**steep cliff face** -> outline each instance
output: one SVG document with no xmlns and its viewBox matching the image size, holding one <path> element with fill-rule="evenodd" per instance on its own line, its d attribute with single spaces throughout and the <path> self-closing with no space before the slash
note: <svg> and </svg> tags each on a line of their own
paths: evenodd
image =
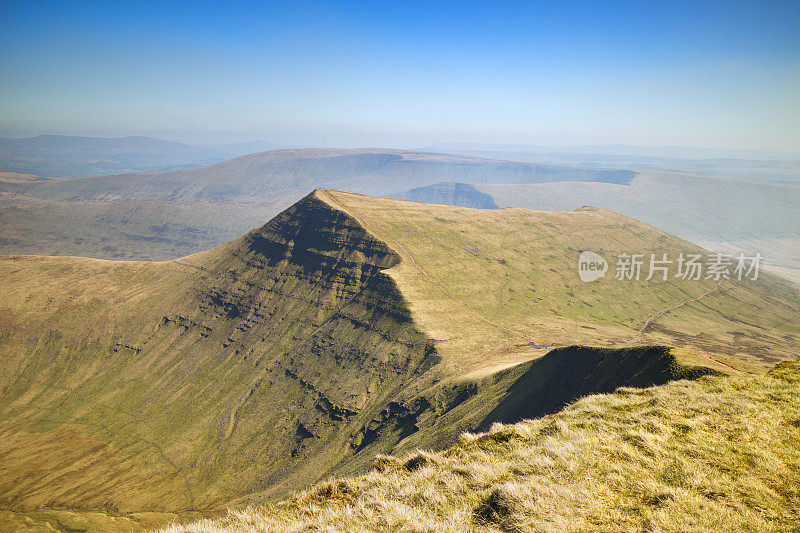
<svg viewBox="0 0 800 533">
<path fill-rule="evenodd" d="M 388 405 L 393 393 L 436 360 L 434 350 L 412 321 L 407 306 L 393 281 L 381 271 L 399 262 L 398 256 L 343 212 L 335 210 L 312 194 L 262 227 L 215 250 L 163 265 L 165 270 L 135 289 L 156 293 L 145 308 L 122 302 L 131 307 L 105 324 L 111 333 L 89 343 L 79 334 L 59 334 L 49 319 L 43 321 L 52 340 L 26 349 L 24 342 L 12 342 L 4 349 L 17 351 L 15 374 L 29 386 L 4 388 L 1 405 L 3 429 L 14 437 L 0 446 L 4 454 L 20 443 L 43 449 L 69 427 L 77 454 L 60 460 L 53 448 L 45 459 L 50 466 L 43 470 L 20 455 L 14 464 L 15 474 L 0 481 L 0 505 L 27 508 L 50 504 L 84 507 L 179 509 L 212 507 L 256 490 L 275 494 L 316 481 L 354 453 L 363 439 L 363 428 Z M 74 461 L 95 444 L 108 450 L 88 471 L 74 472 Z M 36 370 L 64 362 L 60 369 L 37 385 Z M 34 406 L 31 396 L 46 400 Z"/>
<path fill-rule="evenodd" d="M 216 321 L 217 341 L 228 356 L 246 370 L 241 379 L 248 385 L 224 416 L 222 438 L 225 456 L 233 465 L 228 471 L 251 471 L 256 484 L 249 489 L 276 494 L 320 477 L 351 456 L 359 448 L 361 429 L 388 403 L 394 393 L 435 362 L 435 352 L 424 334 L 420 333 L 412 321 L 407 305 L 394 282 L 381 271 L 396 265 L 400 258 L 384 243 L 370 236 L 355 220 L 312 195 L 204 263 L 210 274 L 197 291 L 196 321 Z M 270 429 L 258 446 L 253 438 L 266 428 Z M 250 458 L 256 455 L 262 466 L 253 468 Z M 208 469 L 207 475 L 217 480 L 214 469 Z"/>
</svg>

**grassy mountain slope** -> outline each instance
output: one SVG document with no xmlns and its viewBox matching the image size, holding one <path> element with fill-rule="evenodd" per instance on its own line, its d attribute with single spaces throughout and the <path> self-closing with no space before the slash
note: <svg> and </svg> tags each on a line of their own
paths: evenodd
<svg viewBox="0 0 800 533">
<path fill-rule="evenodd" d="M 640 171 L 627 187 L 611 184 L 569 182 L 519 185 L 509 184 L 476 184 L 478 189 L 491 195 L 501 207 L 522 207 L 531 209 L 562 210 L 576 209 L 583 205 L 592 205 L 612 209 L 646 222 L 715 251 L 762 253 L 765 263 L 796 280 L 800 280 L 800 261 L 796 252 L 800 246 L 800 184 L 726 179 L 677 172 Z"/>
<path fill-rule="evenodd" d="M 608 260 L 621 253 L 664 254 L 674 258 L 681 252 L 704 253 L 701 249 L 656 228 L 605 209 L 585 208 L 570 212 L 534 212 L 524 209 L 480 210 L 377 198 L 330 191 L 322 193 L 396 250 L 404 261 L 388 272 L 407 295 L 416 321 L 437 340 L 439 354 L 457 356 L 459 367 L 479 370 L 485 366 L 487 347 L 506 348 L 531 343 L 541 346 L 584 344 L 614 346 L 644 343 L 668 344 L 770 364 L 791 356 L 798 342 L 798 289 L 783 280 L 765 274 L 757 282 L 723 282 L 717 289 L 714 280 L 660 280 L 620 281 L 613 279 L 613 261 L 605 278 L 589 284 L 578 281 L 577 260 L 582 249 L 600 251 Z M 700 301 L 690 302 L 659 318 L 642 331 L 649 318 L 672 306 L 695 298 L 709 291 L 714 291 Z M 765 306 L 780 305 L 776 313 L 764 313 Z"/>
<path fill-rule="evenodd" d="M 6 338 L 3 343 L 3 420 L 5 456 L 2 492 L 4 503 L 39 507 L 55 500 L 61 504 L 97 507 L 108 504 L 123 509 L 191 509 L 218 505 L 236 493 L 231 486 L 249 478 L 249 486 L 307 483 L 332 467 L 349 444 L 339 426 L 364 424 L 392 391 L 424 362 L 429 354 L 424 336 L 414 330 L 396 290 L 381 271 L 398 260 L 384 244 L 369 238 L 344 216 L 312 198 L 257 231 L 211 252 L 169 263 L 116 263 L 66 258 L 10 258 L 5 260 Z M 76 457 L 85 457 L 92 477 L 71 471 Z M 53 454 L 53 443 L 68 440 L 75 455 Z M 45 464 L 48 470 L 31 472 L 32 466 Z M 31 461 L 29 449 L 41 454 Z"/>
<path fill-rule="evenodd" d="M 474 210 L 318 190 L 258 229 L 207 252 L 164 263 L 116 262 L 80 258 L 15 256 L 0 258 L 0 436 L 0 508 L 23 512 L 38 508 L 105 509 L 113 512 L 210 510 L 228 503 L 272 499 L 330 476 L 365 472 L 377 454 L 444 446 L 456 441 L 460 432 L 519 417 L 551 413 L 583 394 L 610 391 L 621 385 L 645 386 L 709 372 L 738 373 L 794 355 L 800 344 L 798 294 L 794 287 L 766 274 L 756 282 L 724 282 L 707 296 L 661 316 L 659 312 L 716 288 L 709 282 L 617 282 L 607 279 L 589 285 L 577 281 L 576 263 L 579 250 L 693 251 L 696 247 L 642 223 L 601 208 L 551 214 L 520 209 Z M 616 348 L 667 343 L 685 348 L 584 349 L 574 343 Z"/>
<path fill-rule="evenodd" d="M 708 377 L 695 381 L 679 381 L 647 389 L 622 388 L 611 394 L 586 397 L 555 415 L 505 426 L 498 424 L 485 434 L 465 434 L 459 443 L 442 453 L 417 452 L 403 458 L 385 457 L 378 459 L 375 470 L 364 476 L 329 481 L 275 505 L 231 511 L 228 517 L 168 528 L 168 532 L 308 531 L 313 530 L 359 531 L 391 530 L 428 531 L 613 531 L 630 530 L 667 531 L 787 531 L 800 521 L 800 453 L 795 443 L 800 439 L 800 363 L 786 361 L 763 377 L 735 378 Z"/>
</svg>

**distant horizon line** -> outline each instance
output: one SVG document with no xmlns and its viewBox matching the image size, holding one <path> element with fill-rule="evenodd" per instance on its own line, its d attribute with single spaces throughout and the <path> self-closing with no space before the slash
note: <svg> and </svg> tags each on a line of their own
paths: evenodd
<svg viewBox="0 0 800 533">
<path fill-rule="evenodd" d="M 727 146 L 676 144 L 634 144 L 622 142 L 567 143 L 530 143 L 508 142 L 464 141 L 453 140 L 414 144 L 404 142 L 402 146 L 394 143 L 368 145 L 356 143 L 333 144 L 305 143 L 288 143 L 266 140 L 261 137 L 246 137 L 242 140 L 219 140 L 191 141 L 184 136 L 167 134 L 163 137 L 156 133 L 150 134 L 110 135 L 91 135 L 80 133 L 51 133 L 45 132 L 32 134 L 29 130 L 23 134 L 9 130 L 0 130 L 0 140 L 29 140 L 41 137 L 57 137 L 79 139 L 114 140 L 135 139 L 145 139 L 180 144 L 190 147 L 198 147 L 232 145 L 242 145 L 260 143 L 273 146 L 265 150 L 282 149 L 325 148 L 356 149 L 377 148 L 408 150 L 439 150 L 450 149 L 461 150 L 506 151 L 533 152 L 537 150 L 566 150 L 572 152 L 581 149 L 611 150 L 616 149 L 719 151 L 750 155 L 767 154 L 783 158 L 800 158 L 800 147 L 796 150 L 776 148 L 739 148 Z M 634 155 L 645 156 L 648 154 L 641 153 Z"/>
</svg>

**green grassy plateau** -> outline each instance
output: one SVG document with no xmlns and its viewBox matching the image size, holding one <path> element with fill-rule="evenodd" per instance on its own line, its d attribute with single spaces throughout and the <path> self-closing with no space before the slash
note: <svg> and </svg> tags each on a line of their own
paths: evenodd
<svg viewBox="0 0 800 533">
<path fill-rule="evenodd" d="M 772 271 L 800 283 L 800 182 L 782 183 L 760 180 L 733 179 L 680 172 L 651 170 L 638 172 L 628 185 L 570 182 L 531 184 L 475 184 L 476 188 L 491 195 L 501 207 L 509 206 L 547 210 L 572 210 L 587 204 L 609 208 L 648 223 L 713 251 L 754 253 L 759 252 L 764 256 L 764 265 Z"/>
<path fill-rule="evenodd" d="M 697 247 L 643 223 L 604 209 L 586 208 L 571 212 L 536 212 L 523 209 L 477 210 L 317 190 L 261 227 L 207 252 L 159 263 L 34 256 L 0 256 L 0 506 L 8 523 L 73 524 L 90 516 L 103 529 L 131 527 L 222 510 L 227 506 L 272 501 L 332 476 L 364 474 L 379 454 L 404 454 L 419 448 L 438 449 L 457 443 L 461 432 L 486 429 L 493 423 L 550 415 L 581 396 L 711 374 L 759 374 L 777 361 L 795 357 L 800 350 L 800 295 L 796 286 L 764 273 L 757 281 L 614 281 L 580 282 L 576 274 L 579 251 L 658 253 L 699 252 Z"/>
</svg>

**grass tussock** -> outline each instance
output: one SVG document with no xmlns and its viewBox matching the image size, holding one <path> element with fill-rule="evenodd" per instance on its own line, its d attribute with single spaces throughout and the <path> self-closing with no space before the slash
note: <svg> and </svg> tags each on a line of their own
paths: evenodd
<svg viewBox="0 0 800 533">
<path fill-rule="evenodd" d="M 785 362 L 765 376 L 746 378 L 705 377 L 695 381 L 679 381 L 647 389 L 623 388 L 614 393 L 586 397 L 557 414 L 512 425 L 496 425 L 484 435 L 464 434 L 460 443 L 442 453 L 417 452 L 406 458 L 378 457 L 375 470 L 364 476 L 326 482 L 278 504 L 230 511 L 227 517 L 168 528 L 166 532 L 323 531 L 637 531 L 781 531 L 800 522 L 800 362 Z"/>
</svg>

